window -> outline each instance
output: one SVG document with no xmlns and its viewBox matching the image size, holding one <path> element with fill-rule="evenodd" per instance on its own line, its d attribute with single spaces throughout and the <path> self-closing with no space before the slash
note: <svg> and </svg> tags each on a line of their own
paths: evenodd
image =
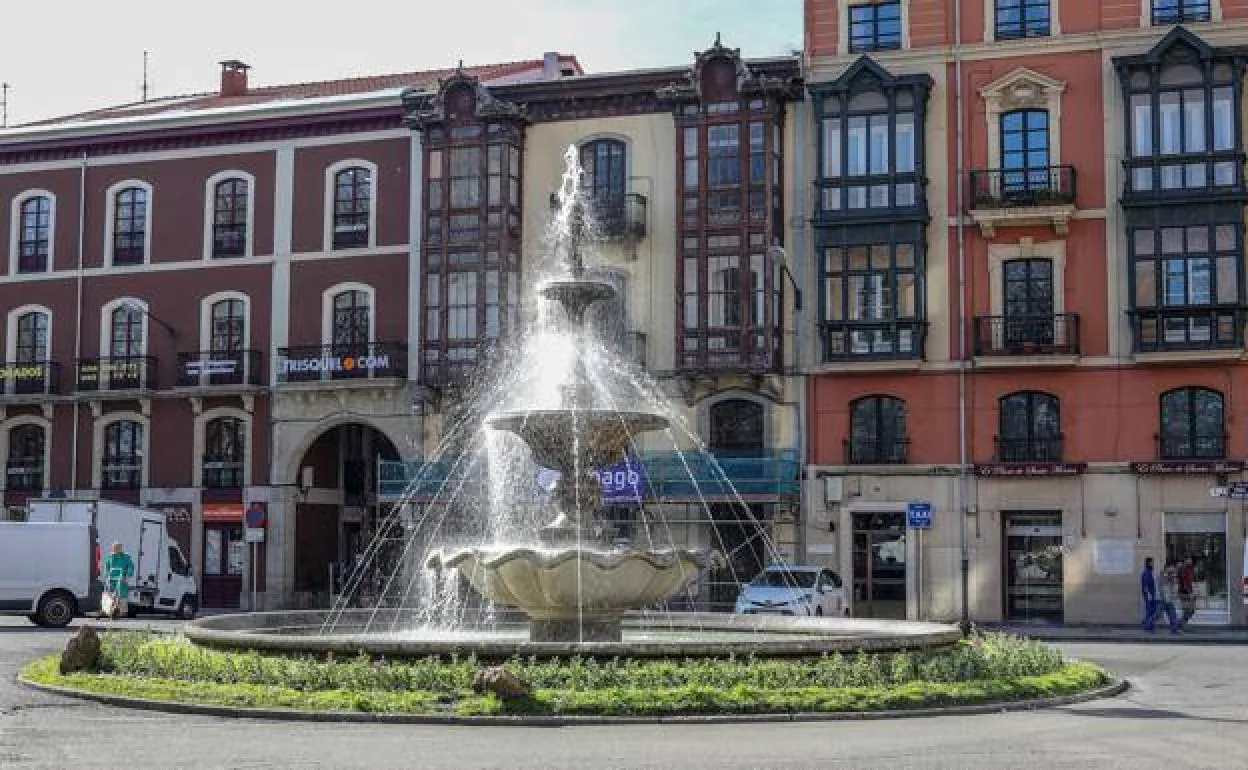
<svg viewBox="0 0 1248 770">
<path fill-rule="evenodd" d="M 246 255 L 248 239 L 249 185 L 246 179 L 232 178 L 218 182 L 215 186 L 213 198 L 212 257 L 240 257 Z"/>
<path fill-rule="evenodd" d="M 880 92 L 876 79 L 867 80 L 871 90 L 857 92 L 851 79 L 847 90 L 840 88 L 817 96 L 817 109 L 820 115 L 820 174 L 816 184 L 821 190 L 819 209 L 823 214 L 860 215 L 883 209 L 916 207 L 920 202 L 922 100 L 926 97 L 925 80 L 911 78 L 896 81 L 897 87 Z M 894 80 L 881 70 L 874 74 Z"/>
<path fill-rule="evenodd" d="M 424 275 L 421 381 L 434 387 L 464 381 L 491 348 L 514 327 L 519 301 L 520 244 L 522 239 L 520 196 L 523 140 L 520 125 L 506 114 L 490 119 L 481 117 L 477 108 L 482 88 L 469 77 L 451 81 L 442 93 L 429 99 L 440 102 L 437 117 L 422 125 L 425 151 L 422 268 Z"/>
<path fill-rule="evenodd" d="M 143 356 L 145 351 L 143 312 L 140 308 L 123 304 L 112 311 L 110 318 L 110 326 L 111 332 L 109 354 L 112 358 L 126 358 Z"/>
<path fill-rule="evenodd" d="M 1133 259 L 1133 305 L 1136 316 L 1137 347 L 1142 350 L 1172 347 L 1237 347 L 1241 338 L 1242 315 L 1238 310 L 1244 294 L 1241 265 L 1243 251 L 1241 224 L 1228 223 L 1180 227 L 1140 228 L 1131 231 L 1130 243 Z"/>
<path fill-rule="evenodd" d="M 371 339 L 371 314 L 369 294 L 362 290 L 348 290 L 335 295 L 333 299 L 332 318 L 332 346 L 344 354 L 359 353 L 367 350 Z"/>
<path fill-rule="evenodd" d="M 52 199 L 47 196 L 40 195 L 25 199 L 20 205 L 18 227 L 18 256 L 17 269 L 19 273 L 32 273 L 45 272 L 50 268 Z"/>
<path fill-rule="evenodd" d="M 996 0 L 995 38 L 1000 39 L 1013 39 L 1048 36 L 1051 31 L 1051 17 L 1050 0 Z"/>
<path fill-rule="evenodd" d="M 998 460 L 1005 463 L 1024 462 L 1060 462 L 1062 458 L 1062 436 L 1060 430 L 1060 416 L 1058 399 L 1051 395 L 1038 392 L 1020 392 L 1005 396 L 1000 400 L 999 429 L 997 452 Z"/>
<path fill-rule="evenodd" d="M 1162 395 L 1160 401 L 1160 457 L 1164 460 L 1220 459 L 1226 457 L 1226 435 L 1223 395 L 1215 391 L 1202 388 L 1188 387 L 1170 391 Z"/>
<path fill-rule="evenodd" d="M 900 49 L 902 40 L 901 2 L 878 2 L 849 6 L 850 34 L 850 53 Z"/>
<path fill-rule="evenodd" d="M 44 487 L 44 471 L 46 448 L 45 430 L 41 425 L 26 424 L 13 427 L 9 434 L 9 454 L 6 467 L 7 480 L 6 489 L 23 492 L 40 492 Z"/>
<path fill-rule="evenodd" d="M 112 262 L 116 265 L 131 265 L 142 264 L 147 260 L 148 210 L 149 203 L 147 190 L 141 187 L 127 187 L 116 192 L 114 197 L 112 243 Z"/>
<path fill-rule="evenodd" d="M 756 402 L 742 399 L 730 399 L 713 404 L 710 409 L 710 438 L 709 447 L 714 454 L 721 456 L 757 456 L 761 454 L 765 445 L 764 434 L 764 410 L 762 405 Z"/>
<path fill-rule="evenodd" d="M 1210 21 L 1211 17 L 1210 8 L 1210 0 L 1151 0 L 1152 25 L 1165 25 L 1189 22 L 1199 22 Z"/>
<path fill-rule="evenodd" d="M 1052 187 L 1049 169 L 1050 160 L 1049 153 L 1048 112 L 1044 110 L 1027 109 L 1008 112 L 1001 116 L 1001 132 L 1002 192 L 1007 199 L 1032 197 L 1037 193 L 1047 193 Z"/>
<path fill-rule="evenodd" d="M 878 242 L 826 246 L 823 251 L 822 302 L 825 361 L 853 357 L 891 357 L 908 358 L 921 356 L 924 326 L 921 322 L 921 284 L 923 273 L 919 242 L 907 238 L 918 238 L 917 226 L 885 226 L 876 230 L 836 236 L 848 238 L 876 234 L 883 236 Z"/>
<path fill-rule="evenodd" d="M 202 469 L 203 486 L 207 488 L 241 488 L 243 484 L 243 474 L 245 451 L 245 424 L 241 419 L 230 417 L 222 417 L 209 420 L 205 426 L 205 450 Z"/>
<path fill-rule="evenodd" d="M 46 313 L 39 311 L 29 311 L 18 317 L 17 324 L 15 362 L 21 364 L 40 363 L 49 361 L 49 318 Z"/>
<path fill-rule="evenodd" d="M 1056 327 L 1054 307 L 1053 265 L 1050 259 L 1022 259 L 1005 261 L 1003 274 L 1004 284 L 1004 342 L 1008 351 L 1027 346 L 1046 346 L 1054 344 Z"/>
<path fill-rule="evenodd" d="M 246 322 L 246 305 L 242 299 L 226 299 L 214 303 L 210 310 L 210 325 L 209 347 L 211 353 L 233 355 L 241 352 L 245 346 Z"/>
<path fill-rule="evenodd" d="M 367 167 L 350 167 L 337 172 L 333 177 L 332 249 L 359 248 L 369 246 L 371 237 L 370 229 L 372 218 L 372 173 Z"/>
<path fill-rule="evenodd" d="M 850 406 L 850 437 L 848 443 L 848 464 L 905 464 L 908 445 L 905 401 L 887 396 L 869 396 L 853 401 Z"/>
<path fill-rule="evenodd" d="M 627 189 L 626 146 L 624 142 L 612 139 L 600 139 L 583 144 L 580 149 L 580 162 L 583 170 L 582 191 L 592 203 L 599 226 L 604 234 L 615 234 L 625 226 L 625 197 Z"/>
<path fill-rule="evenodd" d="M 780 364 L 782 336 L 780 264 L 773 246 L 783 242 L 782 189 L 782 143 L 774 98 L 743 98 L 737 91 L 737 63 L 732 57 L 716 56 L 703 65 L 701 102 L 684 104 L 679 112 L 677 157 L 683 170 L 679 184 L 681 256 L 677 266 L 678 294 L 683 297 L 682 321 L 677 330 L 678 365 L 681 369 L 770 371 Z"/>
<path fill-rule="evenodd" d="M 142 484 L 142 466 L 144 450 L 144 430 L 140 423 L 128 420 L 121 420 L 107 425 L 104 430 L 104 442 L 101 472 L 101 487 L 107 489 L 139 489 Z"/>
</svg>

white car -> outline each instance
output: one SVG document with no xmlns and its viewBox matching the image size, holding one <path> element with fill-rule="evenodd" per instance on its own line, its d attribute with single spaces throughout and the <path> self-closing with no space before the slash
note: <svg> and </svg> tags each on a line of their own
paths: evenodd
<svg viewBox="0 0 1248 770">
<path fill-rule="evenodd" d="M 741 590 L 734 611 L 738 614 L 767 614 L 848 617 L 851 613 L 849 602 L 841 579 L 838 574 L 826 568 L 793 566 L 773 566 L 767 568 Z"/>
</svg>

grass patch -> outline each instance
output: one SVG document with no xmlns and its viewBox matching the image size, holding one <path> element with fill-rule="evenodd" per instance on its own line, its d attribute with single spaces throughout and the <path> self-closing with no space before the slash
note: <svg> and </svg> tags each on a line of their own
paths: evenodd
<svg viewBox="0 0 1248 770">
<path fill-rule="evenodd" d="M 1073 694 L 1105 684 L 1109 676 L 1094 664 L 1065 662 L 1058 651 L 1038 642 L 994 634 L 943 650 L 888 654 L 829 655 L 811 659 L 640 660 L 576 658 L 556 660 L 513 659 L 505 663 L 511 671 L 534 686 L 534 696 L 518 702 L 472 692 L 472 677 L 483 665 L 473 658 L 389 661 L 362 656 L 344 660 L 217 651 L 199 647 L 178 636 L 115 632 L 104 634 L 101 672 L 59 675 L 56 656 L 33 662 L 23 673 L 33 682 L 104 694 L 213 705 L 410 714 L 658 715 L 872 711 L 1011 701 Z"/>
</svg>

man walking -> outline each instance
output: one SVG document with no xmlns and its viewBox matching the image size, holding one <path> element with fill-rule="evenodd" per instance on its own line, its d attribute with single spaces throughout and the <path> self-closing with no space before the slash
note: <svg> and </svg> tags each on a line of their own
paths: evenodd
<svg viewBox="0 0 1248 770">
<path fill-rule="evenodd" d="M 1152 557 L 1146 557 L 1145 565 L 1140 577 L 1141 592 L 1144 603 L 1144 617 L 1142 625 L 1145 630 L 1152 632 L 1159 609 L 1157 598 L 1157 587 L 1154 572 L 1154 563 Z"/>
<path fill-rule="evenodd" d="M 1196 608 L 1194 587 L 1195 579 L 1194 563 L 1191 556 L 1186 556 L 1179 570 L 1178 575 L 1178 593 L 1181 612 L 1181 624 L 1184 628 L 1194 615 Z"/>
</svg>

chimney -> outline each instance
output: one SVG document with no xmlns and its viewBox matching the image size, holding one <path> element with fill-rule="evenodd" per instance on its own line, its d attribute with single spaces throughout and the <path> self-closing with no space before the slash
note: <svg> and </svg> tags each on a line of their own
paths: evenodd
<svg viewBox="0 0 1248 770">
<path fill-rule="evenodd" d="M 561 78 L 560 63 L 560 54 L 557 52 L 545 52 L 543 58 L 543 79 L 550 80 L 555 80 Z"/>
<path fill-rule="evenodd" d="M 220 62 L 222 68 L 221 73 L 220 97 L 231 97 L 247 95 L 248 87 L 248 77 L 247 72 L 251 67 L 240 60 L 228 60 Z"/>
</svg>

